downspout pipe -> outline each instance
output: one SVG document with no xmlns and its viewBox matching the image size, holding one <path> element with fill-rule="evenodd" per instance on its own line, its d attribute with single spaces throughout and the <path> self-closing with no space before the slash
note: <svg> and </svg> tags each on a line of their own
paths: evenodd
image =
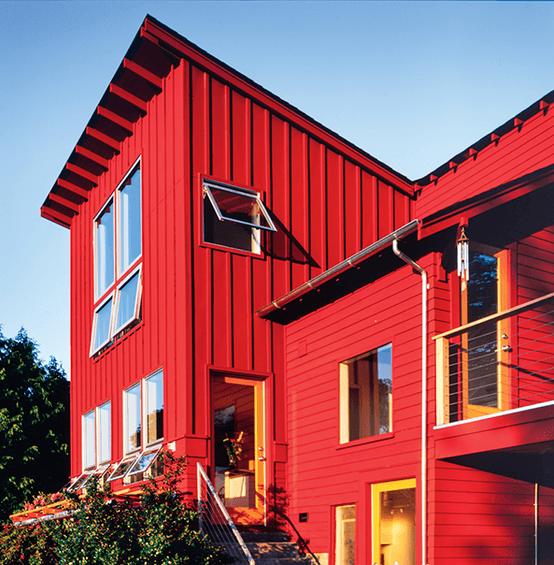
<svg viewBox="0 0 554 565">
<path fill-rule="evenodd" d="M 418 264 L 398 249 L 398 239 L 394 239 L 392 246 L 393 251 L 397 256 L 421 274 L 422 286 L 422 365 L 421 369 L 422 389 L 421 393 L 422 397 L 421 422 L 421 533 L 422 537 L 421 546 L 421 561 L 422 565 L 426 565 L 426 557 L 427 507 L 426 503 L 427 491 L 427 380 L 427 301 L 428 279 L 427 272 Z"/>
</svg>

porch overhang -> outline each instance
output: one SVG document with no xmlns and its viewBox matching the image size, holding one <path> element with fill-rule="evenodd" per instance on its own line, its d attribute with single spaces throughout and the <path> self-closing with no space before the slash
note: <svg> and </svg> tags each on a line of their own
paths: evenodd
<svg viewBox="0 0 554 565">
<path fill-rule="evenodd" d="M 554 487 L 554 402 L 530 407 L 436 427 L 434 431 L 436 458 L 461 465 L 551 487 Z"/>
</svg>

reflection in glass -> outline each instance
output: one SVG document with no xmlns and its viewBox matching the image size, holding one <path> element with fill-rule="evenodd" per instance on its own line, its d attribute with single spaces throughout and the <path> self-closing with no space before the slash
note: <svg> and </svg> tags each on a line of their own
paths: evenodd
<svg viewBox="0 0 554 565">
<path fill-rule="evenodd" d="M 114 221 L 113 204 L 111 201 L 99 217 L 95 220 L 96 260 L 96 293 L 97 297 L 102 296 L 114 282 Z"/>
<path fill-rule="evenodd" d="M 336 526 L 335 541 L 335 561 L 336 565 L 355 565 L 355 550 L 356 510 L 355 505 L 335 507 L 335 522 Z"/>
<path fill-rule="evenodd" d="M 159 371 L 158 373 L 146 379 L 145 383 L 146 389 L 146 419 L 147 417 L 146 443 L 149 444 L 163 438 L 163 372 Z"/>
<path fill-rule="evenodd" d="M 475 405 L 496 407 L 498 402 L 497 393 L 497 322 L 483 323 L 468 331 L 467 342 L 468 362 L 468 402 Z M 467 283 L 467 313 L 466 318 L 462 323 L 470 323 L 496 313 L 498 309 L 498 261 L 496 257 L 480 252 L 474 252 L 470 251 L 470 279 Z"/>
<path fill-rule="evenodd" d="M 110 340 L 110 331 L 112 307 L 113 298 L 110 297 L 102 307 L 97 310 L 95 320 L 95 325 L 94 348 L 95 351 Z"/>
<path fill-rule="evenodd" d="M 127 454 L 141 447 L 141 397 L 140 382 L 126 391 L 125 395 L 126 417 L 126 437 L 125 450 Z"/>
<path fill-rule="evenodd" d="M 124 273 L 129 266 L 141 255 L 141 180 L 140 169 L 136 169 L 134 173 L 128 178 L 119 192 L 119 262 L 118 266 L 120 275 Z"/>
<path fill-rule="evenodd" d="M 84 415 L 83 421 L 84 431 L 84 468 L 87 469 L 94 468 L 96 464 L 95 449 L 96 449 L 95 442 L 95 412 L 94 410 Z"/>
<path fill-rule="evenodd" d="M 119 294 L 118 301 L 115 333 L 121 329 L 136 317 L 139 284 L 140 271 L 137 271 L 119 290 Z"/>
<path fill-rule="evenodd" d="M 99 459 L 99 463 L 103 463 L 111 459 L 111 402 L 107 402 L 98 408 L 98 417 L 99 421 L 98 432 L 98 440 L 99 446 L 98 451 Z"/>
<path fill-rule="evenodd" d="M 364 354 L 341 364 L 341 443 L 390 432 L 392 428 L 392 345 L 388 344 L 384 346 Z"/>
</svg>

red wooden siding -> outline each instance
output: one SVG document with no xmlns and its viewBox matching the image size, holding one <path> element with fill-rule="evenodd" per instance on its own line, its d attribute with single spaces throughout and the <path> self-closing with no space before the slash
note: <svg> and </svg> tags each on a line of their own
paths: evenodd
<svg viewBox="0 0 554 565">
<path fill-rule="evenodd" d="M 368 502 L 359 485 L 409 478 L 419 478 L 420 469 L 421 385 L 421 327 L 421 278 L 412 274 L 411 268 L 406 267 L 388 275 L 354 293 L 287 326 L 286 334 L 287 360 L 287 420 L 289 448 L 288 467 L 288 491 L 290 495 L 290 517 L 296 520 L 300 512 L 309 512 L 309 522 L 295 525 L 309 542 L 312 551 L 326 553 L 330 551 L 329 517 L 332 506 L 357 503 L 357 547 L 362 548 L 370 542 L 370 526 L 362 510 Z M 392 346 L 393 396 L 393 433 L 364 439 L 341 445 L 339 441 L 339 363 L 391 342 Z"/>
<path fill-rule="evenodd" d="M 73 474 L 80 472 L 81 415 L 104 401 L 112 399 L 113 427 L 113 460 L 122 457 L 123 390 L 163 366 L 166 404 L 165 439 L 191 438 L 177 448 L 186 452 L 193 439 L 209 436 L 209 382 L 206 366 L 276 374 L 274 395 L 277 419 L 285 410 L 283 329 L 255 316 L 255 311 L 410 219 L 410 198 L 387 183 L 375 177 L 363 157 L 358 164 L 335 148 L 238 89 L 186 59 L 163 80 L 163 90 L 148 103 L 146 115 L 135 123 L 132 135 L 121 143 L 121 153 L 109 160 L 109 167 L 72 222 L 72 352 L 73 398 L 72 427 Z M 92 283 L 93 273 L 92 220 L 139 155 L 141 159 L 143 204 L 143 275 L 142 322 L 95 360 L 89 357 L 94 300 Z M 278 226 L 278 233 L 264 238 L 259 258 L 202 244 L 202 200 L 200 174 L 259 190 Z M 275 441 L 286 442 L 283 426 L 276 426 Z M 378 216 L 387 218 L 376 226 Z"/>
<path fill-rule="evenodd" d="M 490 189 L 552 164 L 554 160 L 554 140 L 551 134 L 554 123 L 554 112 L 550 106 L 547 111 L 541 111 L 499 138 L 496 142 L 492 142 L 476 154 L 450 170 L 436 181 L 424 187 L 416 205 L 416 217 L 423 218 L 463 199 L 480 194 Z"/>
</svg>

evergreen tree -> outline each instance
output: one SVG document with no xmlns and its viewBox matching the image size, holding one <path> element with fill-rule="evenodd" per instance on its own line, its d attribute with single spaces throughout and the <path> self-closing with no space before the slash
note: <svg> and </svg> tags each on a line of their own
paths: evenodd
<svg viewBox="0 0 554 565">
<path fill-rule="evenodd" d="M 69 475 L 69 383 L 62 368 L 53 357 L 47 365 L 39 359 L 37 345 L 22 328 L 15 338 L 5 338 L 0 329 L 0 521 L 19 509 L 23 501 L 31 500 L 37 492 L 55 492 L 63 487 Z"/>
</svg>

